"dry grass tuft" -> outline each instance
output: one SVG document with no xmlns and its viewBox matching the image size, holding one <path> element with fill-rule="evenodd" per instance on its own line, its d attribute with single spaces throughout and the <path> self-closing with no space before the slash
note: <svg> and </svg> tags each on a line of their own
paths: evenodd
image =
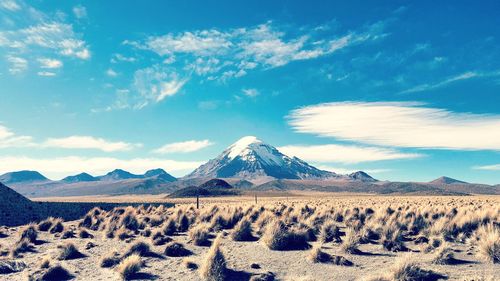
<svg viewBox="0 0 500 281">
<path fill-rule="evenodd" d="M 443 245 L 437 249 L 433 258 L 432 263 L 437 264 L 443 265 L 447 265 L 454 264 L 456 261 L 454 254 L 451 248 L 445 244 L 446 245 Z"/>
<path fill-rule="evenodd" d="M 481 259 L 487 262 L 494 263 L 500 263 L 500 229 L 492 224 L 481 227 L 478 231 L 479 240 L 478 242 L 478 249 L 477 256 Z"/>
<path fill-rule="evenodd" d="M 142 263 L 141 258 L 139 255 L 133 254 L 124 259 L 117 267 L 116 269 L 118 273 L 119 273 L 123 280 L 129 280 L 133 278 L 141 269 L 142 267 Z"/>
<path fill-rule="evenodd" d="M 306 249 L 311 246 L 307 243 L 307 236 L 305 232 L 301 232 L 290 228 L 285 225 L 282 221 L 276 220 L 267 225 L 266 230 L 262 238 L 263 242 L 272 250 L 287 250 Z"/>
<path fill-rule="evenodd" d="M 207 254 L 204 262 L 200 270 L 200 274 L 202 278 L 208 281 L 221 281 L 226 280 L 228 271 L 226 267 L 226 261 L 224 256 L 220 249 L 221 237 L 220 235 L 213 243 Z"/>
<path fill-rule="evenodd" d="M 48 269 L 36 272 L 31 276 L 29 278 L 30 281 L 54 281 L 69 280 L 73 278 L 73 276 L 70 272 L 60 265 L 56 265 L 54 266 L 48 268 Z"/>
<path fill-rule="evenodd" d="M 190 239 L 195 245 L 200 246 L 206 246 L 210 245 L 210 241 L 209 240 L 210 236 L 209 231 L 210 227 L 208 224 L 204 223 L 203 224 L 199 224 L 189 230 L 188 235 Z"/>
<path fill-rule="evenodd" d="M 35 224 L 30 224 L 27 226 L 21 231 L 20 238 L 19 240 L 26 240 L 32 243 L 35 243 L 37 239 L 38 235 L 37 228 Z"/>
<path fill-rule="evenodd" d="M 240 221 L 236 226 L 231 234 L 232 239 L 235 241 L 250 241 L 254 240 L 254 238 L 252 234 L 252 230 L 251 221 L 245 218 L 244 218 L 240 220 Z"/>
<path fill-rule="evenodd" d="M 42 221 L 38 224 L 38 230 L 43 232 L 47 232 L 52 226 L 55 219 L 52 217 L 50 217 Z"/>
<path fill-rule="evenodd" d="M 77 248 L 73 243 L 66 243 L 66 244 L 58 246 L 60 250 L 58 257 L 59 260 L 67 260 L 76 259 L 80 258 L 84 256 Z"/>
<path fill-rule="evenodd" d="M 136 255 L 144 257 L 149 256 L 151 256 L 153 252 L 152 252 L 150 244 L 144 241 L 137 241 L 128 248 L 125 252 L 123 256 L 123 257 L 127 257 L 132 255 Z"/>
<path fill-rule="evenodd" d="M 56 233 L 62 233 L 64 230 L 64 225 L 62 224 L 63 220 L 59 218 L 53 220 L 52 225 L 49 230 L 49 232 L 53 234 Z"/>
<path fill-rule="evenodd" d="M 192 252 L 185 248 L 183 244 L 176 242 L 169 242 L 166 246 L 164 252 L 164 253 L 166 256 L 175 257 L 182 257 L 187 256 L 192 254 Z"/>
<path fill-rule="evenodd" d="M 331 222 L 324 225 L 323 226 L 320 231 L 319 240 L 323 243 L 333 242 L 337 243 L 341 242 L 341 235 L 340 228 L 334 223 Z"/>
<path fill-rule="evenodd" d="M 21 261 L 5 260 L 0 260 L 0 274 L 8 274 L 22 271 L 23 270 L 26 268 L 26 264 L 25 263 Z"/>
<path fill-rule="evenodd" d="M 120 258 L 119 258 L 117 253 L 115 252 L 113 252 L 101 258 L 100 263 L 100 267 L 104 268 L 108 268 L 113 267 L 120 263 Z"/>
<path fill-rule="evenodd" d="M 360 236 L 355 232 L 356 231 L 352 228 L 347 231 L 347 232 L 345 237 L 340 246 L 341 251 L 345 253 L 352 254 L 357 254 L 361 252 L 358 248 L 358 247 L 360 243 Z"/>
<path fill-rule="evenodd" d="M 24 239 L 19 241 L 18 241 L 10 251 L 10 256 L 15 258 L 20 257 L 20 254 L 23 253 L 30 252 L 34 251 L 34 246 L 28 240 Z"/>
</svg>

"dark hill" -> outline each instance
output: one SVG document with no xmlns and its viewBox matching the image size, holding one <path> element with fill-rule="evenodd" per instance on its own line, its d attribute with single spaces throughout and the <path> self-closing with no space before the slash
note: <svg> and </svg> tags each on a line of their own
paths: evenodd
<svg viewBox="0 0 500 281">
<path fill-rule="evenodd" d="M 198 195 L 204 197 L 226 196 L 237 195 L 241 194 L 241 192 L 235 188 L 225 181 L 220 179 L 212 179 L 198 186 L 191 186 L 180 189 L 168 195 L 168 197 L 172 198 L 195 197 Z"/>
<path fill-rule="evenodd" d="M 229 183 L 221 179 L 212 179 L 204 183 L 199 186 L 201 188 L 212 188 L 225 189 L 229 189 L 234 187 L 229 184 Z"/>
</svg>

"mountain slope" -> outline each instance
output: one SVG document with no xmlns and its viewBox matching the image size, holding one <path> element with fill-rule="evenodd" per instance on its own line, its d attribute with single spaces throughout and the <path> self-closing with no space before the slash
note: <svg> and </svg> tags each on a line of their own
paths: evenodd
<svg viewBox="0 0 500 281">
<path fill-rule="evenodd" d="M 2 182 L 6 184 L 21 183 L 40 182 L 44 181 L 48 181 L 50 180 L 38 172 L 36 171 L 31 171 L 25 170 L 23 171 L 19 171 L 6 173 L 0 176 L 0 182 Z"/>
<path fill-rule="evenodd" d="M 217 158 L 211 160 L 198 168 L 185 178 L 229 178 L 234 177 L 238 178 L 253 179 L 261 177 L 267 177 L 281 179 L 286 179 L 333 178 L 339 176 L 334 173 L 320 170 L 295 157 L 291 158 L 281 153 L 274 147 L 265 143 L 253 136 L 248 136 L 242 138 L 222 152 Z"/>
</svg>

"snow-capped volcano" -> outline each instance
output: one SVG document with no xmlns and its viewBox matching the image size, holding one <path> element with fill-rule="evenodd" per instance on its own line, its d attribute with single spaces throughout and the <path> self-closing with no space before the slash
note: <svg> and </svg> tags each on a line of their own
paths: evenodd
<svg viewBox="0 0 500 281">
<path fill-rule="evenodd" d="M 187 176 L 187 178 L 210 177 L 218 177 L 225 178 L 236 177 L 249 179 L 263 177 L 271 177 L 279 179 L 317 179 L 338 177 L 338 175 L 332 172 L 320 170 L 295 157 L 289 157 L 283 154 L 274 147 L 265 143 L 253 136 L 247 136 L 242 138 L 222 152 L 217 158 L 211 160 L 197 169 Z"/>
</svg>

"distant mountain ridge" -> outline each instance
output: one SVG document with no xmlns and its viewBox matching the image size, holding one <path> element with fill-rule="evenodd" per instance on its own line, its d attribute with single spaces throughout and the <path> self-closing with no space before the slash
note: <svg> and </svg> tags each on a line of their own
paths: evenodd
<svg viewBox="0 0 500 281">
<path fill-rule="evenodd" d="M 44 176 L 40 173 L 36 171 L 18 171 L 6 173 L 0 176 L 0 182 L 7 184 L 38 183 L 36 182 L 50 182 L 54 183 L 58 182 L 71 183 L 105 181 L 117 181 L 131 179 L 141 179 L 156 178 L 164 181 L 171 182 L 178 179 L 159 168 L 146 171 L 144 175 L 137 175 L 121 169 L 116 169 L 104 175 L 95 177 L 89 174 L 84 172 L 76 175 L 68 176 L 59 181 L 53 181 Z"/>
</svg>

